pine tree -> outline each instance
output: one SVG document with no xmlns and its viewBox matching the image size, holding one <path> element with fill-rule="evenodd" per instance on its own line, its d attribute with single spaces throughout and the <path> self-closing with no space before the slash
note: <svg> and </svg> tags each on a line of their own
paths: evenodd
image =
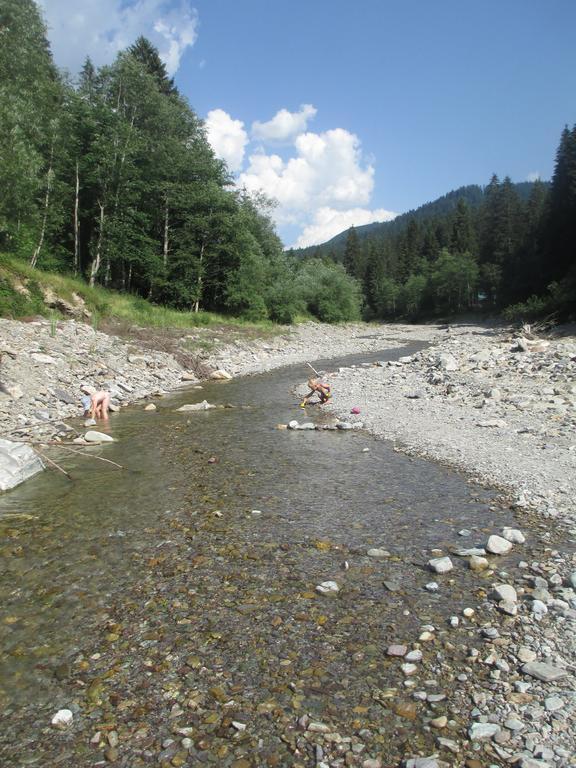
<svg viewBox="0 0 576 768">
<path fill-rule="evenodd" d="M 549 200 L 549 208 L 544 239 L 544 275 L 546 282 L 553 280 L 560 280 L 576 269 L 576 126 L 570 131 L 567 126 L 563 131 L 556 157 L 556 163 L 551 185 Z"/>
<path fill-rule="evenodd" d="M 473 219 L 469 206 L 463 198 L 459 198 L 452 226 L 451 241 L 451 248 L 454 253 L 475 253 L 476 249 L 476 238 Z"/>
<path fill-rule="evenodd" d="M 361 251 L 356 228 L 353 226 L 349 228 L 346 240 L 346 244 L 343 263 L 346 270 L 351 277 L 358 277 L 362 270 L 361 267 Z"/>
<path fill-rule="evenodd" d="M 156 79 L 159 88 L 162 93 L 166 95 L 178 94 L 173 78 L 169 78 L 166 68 L 159 55 L 158 51 L 147 38 L 140 36 L 133 45 L 128 48 L 128 53 L 138 62 L 142 65 L 145 71 Z"/>
</svg>

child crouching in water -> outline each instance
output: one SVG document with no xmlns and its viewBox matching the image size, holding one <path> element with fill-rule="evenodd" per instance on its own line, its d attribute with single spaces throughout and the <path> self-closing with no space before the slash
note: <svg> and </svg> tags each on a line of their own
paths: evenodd
<svg viewBox="0 0 576 768">
<path fill-rule="evenodd" d="M 307 383 L 310 389 L 309 393 L 305 395 L 301 403 L 301 407 L 307 405 L 314 394 L 318 394 L 320 404 L 326 404 L 332 398 L 330 385 L 315 378 L 310 378 Z"/>
</svg>

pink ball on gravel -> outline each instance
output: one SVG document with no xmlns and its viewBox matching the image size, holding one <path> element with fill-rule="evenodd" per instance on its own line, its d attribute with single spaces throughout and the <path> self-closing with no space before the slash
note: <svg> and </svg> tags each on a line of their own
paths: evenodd
<svg viewBox="0 0 576 768">
<path fill-rule="evenodd" d="M 352 408 L 351 411 L 352 414 L 360 414 L 361 412 L 360 408 L 357 406 L 356 406 Z"/>
</svg>

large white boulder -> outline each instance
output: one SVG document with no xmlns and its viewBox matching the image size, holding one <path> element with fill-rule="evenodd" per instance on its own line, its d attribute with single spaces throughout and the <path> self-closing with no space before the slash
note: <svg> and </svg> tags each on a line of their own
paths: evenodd
<svg viewBox="0 0 576 768">
<path fill-rule="evenodd" d="M 13 488 L 44 469 L 44 464 L 30 446 L 25 444 L 9 441 L 4 439 L 0 439 L 0 490 L 3 491 Z"/>
</svg>

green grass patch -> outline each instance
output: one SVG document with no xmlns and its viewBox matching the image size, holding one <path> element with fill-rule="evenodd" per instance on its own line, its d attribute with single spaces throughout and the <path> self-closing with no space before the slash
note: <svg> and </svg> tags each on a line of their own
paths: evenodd
<svg viewBox="0 0 576 768">
<path fill-rule="evenodd" d="M 273 332 L 276 327 L 271 321 L 251 322 L 244 319 L 210 312 L 185 312 L 154 304 L 140 297 L 108 290 L 101 287 L 91 287 L 80 279 L 32 268 L 26 263 L 5 254 L 0 254 L 0 317 L 16 318 L 34 315 L 51 316 L 55 312 L 44 303 L 44 291 L 48 289 L 65 301 L 75 304 L 75 296 L 80 296 L 90 314 L 93 327 L 97 329 L 103 320 L 115 320 L 124 324 L 155 328 L 190 328 L 216 326 L 229 326 L 261 332 Z"/>
</svg>

